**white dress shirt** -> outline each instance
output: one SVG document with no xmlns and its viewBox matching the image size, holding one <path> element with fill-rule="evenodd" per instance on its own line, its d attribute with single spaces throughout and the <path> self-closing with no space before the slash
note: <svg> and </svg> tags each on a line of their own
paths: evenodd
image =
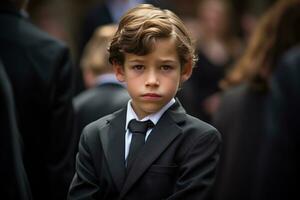
<svg viewBox="0 0 300 200">
<path fill-rule="evenodd" d="M 128 155 L 132 137 L 132 133 L 129 131 L 128 127 L 128 123 L 133 119 L 135 119 L 139 121 L 145 121 L 150 119 L 154 124 L 155 126 L 165 111 L 176 102 L 174 98 L 172 98 L 169 103 L 166 104 L 162 109 L 157 112 L 147 116 L 140 120 L 138 118 L 131 105 L 131 100 L 128 101 L 127 108 L 126 122 L 125 129 L 125 160 L 126 160 Z M 152 128 L 146 132 L 145 141 L 146 141 L 150 134 L 152 130 Z"/>
</svg>

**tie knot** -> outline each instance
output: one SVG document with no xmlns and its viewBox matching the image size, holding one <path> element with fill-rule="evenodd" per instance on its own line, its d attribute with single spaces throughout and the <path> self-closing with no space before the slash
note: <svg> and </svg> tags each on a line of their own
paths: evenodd
<svg viewBox="0 0 300 200">
<path fill-rule="evenodd" d="M 152 121 L 151 120 L 143 121 L 138 121 L 135 119 L 133 119 L 129 122 L 128 126 L 128 130 L 129 128 L 130 132 L 134 133 L 138 133 L 145 134 L 149 128 L 155 127 L 154 126 L 154 125 Z"/>
</svg>

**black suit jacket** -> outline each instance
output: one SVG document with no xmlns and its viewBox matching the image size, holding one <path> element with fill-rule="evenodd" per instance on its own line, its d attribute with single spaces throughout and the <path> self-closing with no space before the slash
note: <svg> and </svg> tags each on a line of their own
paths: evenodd
<svg viewBox="0 0 300 200">
<path fill-rule="evenodd" d="M 177 102 L 165 112 L 152 131 L 131 169 L 127 176 L 125 173 L 125 159 L 124 155 L 126 108 L 100 119 L 90 124 L 85 128 L 81 137 L 77 159 L 76 173 L 70 188 L 69 195 L 69 199 L 105 199 L 109 200 L 122 199 L 138 200 L 179 199 L 198 200 L 207 199 L 211 191 L 211 187 L 215 178 L 215 171 L 219 158 L 220 135 L 215 128 L 191 116 L 187 115 L 182 107 Z"/>
<path fill-rule="evenodd" d="M 0 187 L 1 197 L 7 200 L 28 200 L 32 199 L 29 185 L 26 173 L 24 167 L 22 153 L 22 140 L 19 132 L 17 126 L 16 120 L 14 100 L 11 85 L 0 59 L 0 121 L 1 125 L 0 130 L 1 131 L 0 138 L 0 159 L 1 167 L 0 174 L 1 180 Z"/>
<path fill-rule="evenodd" d="M 280 56 L 273 75 L 270 82 L 270 95 L 266 103 L 267 107 L 267 112 L 266 116 L 267 122 L 267 132 L 268 134 L 264 142 L 264 149 L 260 161 L 262 164 L 260 169 L 258 191 L 256 199 L 264 200 L 265 199 L 280 200 L 287 199 L 299 199 L 299 167 L 300 169 L 299 160 L 300 130 L 299 126 L 300 98 L 300 44 L 299 44 L 289 49 Z"/>
<path fill-rule="evenodd" d="M 23 138 L 24 144 L 24 162 L 31 187 L 34 199 L 53 199 L 57 200 L 66 198 L 68 187 L 72 178 L 73 160 L 72 150 L 73 130 L 72 132 L 73 120 L 72 95 L 72 68 L 70 62 L 68 50 L 65 45 L 49 36 L 45 33 L 39 30 L 20 14 L 13 11 L 0 11 L 0 54 L 12 86 L 15 97 L 17 118 L 18 126 Z"/>
<path fill-rule="evenodd" d="M 223 139 L 221 158 L 216 180 L 216 187 L 214 192 L 215 200 L 257 200 L 252 196 L 256 191 L 257 179 L 259 164 L 259 158 L 261 153 L 262 141 L 266 134 L 265 121 L 265 103 L 267 95 L 265 92 L 261 92 L 254 90 L 247 84 L 243 84 L 227 91 L 223 94 L 218 112 L 214 116 L 214 124 L 218 130 L 222 133 Z"/>
<path fill-rule="evenodd" d="M 120 109 L 126 105 L 129 99 L 129 95 L 126 89 L 120 84 L 111 82 L 112 83 L 106 83 L 98 85 L 94 88 L 92 88 L 83 92 L 74 98 L 73 102 L 75 111 L 76 118 L 77 134 L 79 136 L 86 125 L 104 116 L 112 113 Z"/>
</svg>

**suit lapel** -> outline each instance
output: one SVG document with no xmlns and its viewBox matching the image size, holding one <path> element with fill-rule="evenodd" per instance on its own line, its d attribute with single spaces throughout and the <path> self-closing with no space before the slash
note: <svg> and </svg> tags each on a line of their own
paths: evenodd
<svg viewBox="0 0 300 200">
<path fill-rule="evenodd" d="M 126 113 L 126 109 L 124 109 L 119 112 L 115 114 L 115 118 L 108 120 L 109 125 L 102 129 L 100 135 L 103 148 L 110 172 L 115 183 L 119 191 L 122 189 L 125 178 L 125 156 L 124 152 L 125 146 L 125 127 Z"/>
<path fill-rule="evenodd" d="M 181 130 L 177 124 L 185 120 L 185 112 L 177 101 L 170 109 L 166 111 L 154 128 L 143 148 L 137 156 L 136 160 L 131 169 L 127 177 L 120 195 L 121 200 L 133 185 L 143 174 L 160 155 L 181 132 Z"/>
</svg>

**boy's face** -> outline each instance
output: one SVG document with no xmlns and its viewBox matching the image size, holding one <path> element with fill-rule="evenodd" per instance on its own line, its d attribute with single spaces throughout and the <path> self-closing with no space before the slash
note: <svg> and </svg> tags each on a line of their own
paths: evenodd
<svg viewBox="0 0 300 200">
<path fill-rule="evenodd" d="M 118 80 L 122 82 L 126 82 L 128 91 L 132 99 L 132 106 L 137 115 L 141 119 L 148 115 L 158 111 L 174 97 L 178 89 L 180 83 L 188 79 L 192 71 L 192 65 L 190 61 L 181 69 L 179 58 L 176 49 L 174 39 L 168 38 L 170 39 L 161 39 L 157 40 L 152 52 L 143 56 L 129 53 L 125 53 L 124 67 L 114 64 L 114 69 Z"/>
</svg>

